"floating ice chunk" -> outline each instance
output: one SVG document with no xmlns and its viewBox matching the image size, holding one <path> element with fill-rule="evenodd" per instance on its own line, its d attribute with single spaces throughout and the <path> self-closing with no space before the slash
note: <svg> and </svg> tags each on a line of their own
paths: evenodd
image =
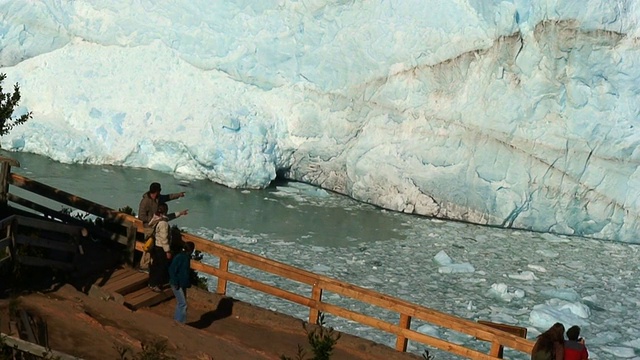
<svg viewBox="0 0 640 360">
<path fill-rule="evenodd" d="M 313 266 L 312 270 L 315 272 L 319 272 L 324 273 L 328 272 L 331 268 L 325 265 L 319 264 L 317 264 Z"/>
<path fill-rule="evenodd" d="M 445 334 L 445 338 L 450 342 L 454 343 L 455 344 L 461 345 L 469 342 L 470 339 L 472 339 L 472 336 L 454 331 L 447 331 Z"/>
<path fill-rule="evenodd" d="M 346 260 L 346 263 L 351 265 L 356 264 L 357 264 L 361 265 L 365 263 L 365 260 L 359 260 L 354 256 L 351 257 L 353 258 Z"/>
<path fill-rule="evenodd" d="M 617 332 L 613 331 L 603 331 L 605 332 L 600 332 L 596 334 L 592 339 L 591 336 L 588 340 L 588 344 L 593 345 L 602 345 L 609 344 L 618 340 L 621 336 L 621 334 Z"/>
<path fill-rule="evenodd" d="M 442 266 L 452 264 L 453 262 L 452 260 L 444 250 L 442 250 L 436 254 L 434 258 L 434 259 L 438 264 Z"/>
<path fill-rule="evenodd" d="M 439 267 L 438 272 L 441 273 L 471 273 L 475 271 L 475 268 L 469 263 L 462 263 L 458 264 L 451 264 L 444 266 Z"/>
<path fill-rule="evenodd" d="M 549 250 L 538 250 L 535 252 L 545 257 L 551 258 L 555 258 L 559 256 L 559 254 L 560 253 Z"/>
<path fill-rule="evenodd" d="M 599 349 L 608 353 L 612 354 L 617 358 L 633 358 L 637 355 L 635 355 L 635 351 L 633 348 L 621 347 L 613 347 L 603 346 L 599 348 Z"/>
<path fill-rule="evenodd" d="M 535 305 L 529 316 L 529 320 L 532 325 L 545 330 L 557 322 L 574 325 L 584 326 L 589 324 L 584 320 L 590 316 L 590 310 L 585 304 L 570 302 L 559 299 L 550 299 L 544 304 Z"/>
<path fill-rule="evenodd" d="M 529 264 L 528 267 L 536 271 L 540 272 L 544 272 L 548 271 L 542 266 Z"/>
<path fill-rule="evenodd" d="M 475 271 L 475 268 L 469 263 L 463 263 L 455 264 L 452 259 L 448 256 L 444 250 L 442 250 L 435 255 L 434 259 L 440 266 L 438 270 L 439 273 L 470 273 Z"/>
<path fill-rule="evenodd" d="M 416 330 L 417 332 L 434 337 L 438 338 L 441 336 L 440 332 L 438 328 L 428 324 L 426 324 L 419 326 Z"/>
<path fill-rule="evenodd" d="M 242 237 L 239 237 L 235 240 L 239 243 L 248 244 L 254 244 L 258 242 L 259 241 L 255 238 L 240 236 Z"/>
<path fill-rule="evenodd" d="M 640 349 L 640 339 L 635 339 L 633 340 L 624 342 L 621 344 L 627 346 L 632 347 L 638 349 Z"/>
<path fill-rule="evenodd" d="M 580 300 L 580 296 L 575 290 L 571 288 L 565 289 L 546 289 L 541 291 L 542 294 L 551 298 L 556 298 L 568 301 L 574 302 Z"/>
<path fill-rule="evenodd" d="M 523 290 L 518 289 L 513 291 L 509 291 L 508 286 L 503 283 L 494 283 L 488 292 L 490 295 L 498 298 L 505 301 L 510 302 L 514 298 L 521 298 L 525 295 Z"/>
<path fill-rule="evenodd" d="M 491 317 L 490 318 L 491 321 L 496 323 L 511 324 L 515 324 L 518 322 L 516 318 L 507 314 L 499 312 L 495 313 L 492 313 Z"/>
<path fill-rule="evenodd" d="M 567 243 L 571 241 L 564 236 L 551 233 L 544 233 L 539 235 L 551 243 Z"/>
<path fill-rule="evenodd" d="M 529 271 L 523 271 L 518 274 L 509 274 L 508 277 L 512 279 L 523 280 L 536 280 L 538 279 L 533 272 Z"/>
</svg>

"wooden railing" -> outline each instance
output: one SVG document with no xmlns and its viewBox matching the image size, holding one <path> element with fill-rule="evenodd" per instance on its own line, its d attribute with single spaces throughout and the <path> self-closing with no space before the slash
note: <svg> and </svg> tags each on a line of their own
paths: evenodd
<svg viewBox="0 0 640 360">
<path fill-rule="evenodd" d="M 4 219 L 0 219 L 0 267 L 2 264 L 12 260 L 12 255 L 10 251 L 11 250 L 10 246 L 13 245 L 12 236 L 11 238 L 12 230 L 13 225 L 14 227 L 13 219 L 11 217 Z"/>
<path fill-rule="evenodd" d="M 189 234 L 182 233 L 183 240 L 194 242 L 198 250 L 219 258 L 217 266 L 192 261 L 192 269 L 214 276 L 218 279 L 216 293 L 226 295 L 228 282 L 254 289 L 309 308 L 308 323 L 318 324 L 320 312 L 331 314 L 381 330 L 396 337 L 396 350 L 406 351 L 408 340 L 414 341 L 471 359 L 494 359 L 501 358 L 503 347 L 530 354 L 533 346 L 531 341 L 498 328 L 448 314 L 381 293 L 314 273 Z M 132 254 L 134 250 L 142 251 L 142 242 L 136 240 L 136 234 L 143 232 L 142 222 L 133 216 L 125 214 L 40 183 L 16 174 L 9 174 L 7 183 L 45 197 L 104 218 L 108 221 L 122 225 L 126 230 L 126 235 L 114 239 L 130 247 Z M 492 343 L 488 354 L 480 351 L 421 333 L 410 328 L 412 320 L 418 320 L 469 335 L 479 340 Z M 309 286 L 311 290 L 308 294 L 300 294 L 252 279 L 230 270 L 230 263 L 236 263 Z M 393 323 L 334 304 L 322 297 L 325 291 L 350 299 L 381 308 L 397 315 L 398 323 Z M 54 217 L 58 212 L 12 194 L 5 194 L 7 200 Z"/>
</svg>

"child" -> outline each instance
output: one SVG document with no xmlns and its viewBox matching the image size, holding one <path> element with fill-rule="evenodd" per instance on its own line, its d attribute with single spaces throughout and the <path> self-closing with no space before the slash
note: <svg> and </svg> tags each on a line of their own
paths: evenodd
<svg viewBox="0 0 640 360">
<path fill-rule="evenodd" d="M 190 259 L 195 247 L 194 242 L 185 242 L 184 251 L 177 254 L 173 259 L 169 267 L 170 285 L 176 299 L 176 307 L 173 319 L 181 323 L 186 323 L 187 302 L 186 299 L 186 289 L 191 287 L 190 278 Z"/>
</svg>

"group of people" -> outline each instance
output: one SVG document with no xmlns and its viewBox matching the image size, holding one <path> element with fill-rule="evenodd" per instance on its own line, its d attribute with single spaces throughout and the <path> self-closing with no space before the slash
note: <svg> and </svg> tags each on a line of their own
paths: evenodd
<svg viewBox="0 0 640 360">
<path fill-rule="evenodd" d="M 173 319 L 181 323 L 185 323 L 187 310 L 186 291 L 191 285 L 190 281 L 191 277 L 190 263 L 191 255 L 194 251 L 195 247 L 193 242 L 187 242 L 178 247 L 176 243 L 172 243 L 172 233 L 168 221 L 188 214 L 188 209 L 169 214 L 167 202 L 185 196 L 185 192 L 176 193 L 165 195 L 161 194 L 161 184 L 154 182 L 150 184 L 149 191 L 143 194 L 139 207 L 138 217 L 144 224 L 145 238 L 153 235 L 155 240 L 152 247 L 148 251 L 150 256 L 148 285 L 154 292 L 162 292 L 164 285 L 168 283 L 176 299 L 176 308 Z"/>
<path fill-rule="evenodd" d="M 551 328 L 539 335 L 532 351 L 531 360 L 587 360 L 589 356 L 584 339 L 580 337 L 580 327 L 576 325 L 570 327 L 566 332 L 567 341 L 564 338 L 565 328 L 563 324 L 559 323 L 555 323 Z"/>
</svg>

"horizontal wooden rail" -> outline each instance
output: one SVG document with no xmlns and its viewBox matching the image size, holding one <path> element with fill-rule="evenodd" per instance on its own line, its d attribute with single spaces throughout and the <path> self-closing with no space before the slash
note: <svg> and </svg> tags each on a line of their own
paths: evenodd
<svg viewBox="0 0 640 360">
<path fill-rule="evenodd" d="M 102 217 L 107 220 L 115 222 L 126 220 L 124 214 L 112 209 L 74 195 L 49 186 L 23 176 L 12 173 L 9 179 L 9 184 L 21 188 L 25 190 L 61 203 L 84 211 L 91 214 Z"/>
<path fill-rule="evenodd" d="M 103 228 L 90 223 L 68 215 L 59 211 L 54 210 L 38 204 L 31 201 L 10 193 L 8 196 L 8 200 L 17 204 L 41 213 L 53 219 L 57 219 L 67 223 L 74 224 L 89 231 L 94 236 L 98 238 L 108 239 L 123 244 L 127 244 L 128 240 L 125 236 L 108 231 Z M 125 226 L 130 223 L 126 222 L 119 224 Z M 85 236 L 84 230 L 81 230 L 82 236 Z"/>
<path fill-rule="evenodd" d="M 4 344 L 11 348 L 16 349 L 19 351 L 30 354 L 36 357 L 44 359 L 75 360 L 83 360 L 80 358 L 70 355 L 55 350 L 49 349 L 37 344 L 33 343 L 2 333 L 0 333 L 0 338 Z"/>
<path fill-rule="evenodd" d="M 325 312 L 375 328 L 396 336 L 396 348 L 401 351 L 406 351 L 407 340 L 411 340 L 462 356 L 475 359 L 494 359 L 499 358 L 494 348 L 502 346 L 528 353 L 532 350 L 533 342 L 500 329 L 444 313 L 397 298 L 334 279 L 205 239 L 186 233 L 182 233 L 183 240 L 193 242 L 198 250 L 220 258 L 219 267 L 192 261 L 192 269 L 214 276 L 218 278 L 217 292 L 226 296 L 226 285 L 227 281 L 272 295 L 310 308 L 309 323 L 316 323 L 319 311 Z M 125 214 L 15 174 L 11 174 L 9 183 L 26 190 L 87 212 L 126 224 L 139 233 L 144 231 L 142 222 L 134 216 Z M 412 320 L 416 319 L 438 326 L 469 335 L 481 341 L 489 341 L 492 345 L 492 350 L 488 354 L 421 333 L 409 328 Z M 309 296 L 302 295 L 234 273 L 229 270 L 229 262 L 242 265 L 310 286 Z M 331 292 L 346 298 L 381 308 L 398 315 L 399 323 L 392 323 L 321 300 L 323 292 Z M 131 247 L 142 252 L 142 242 L 137 241 Z M 15 195 L 9 194 L 9 199 L 13 199 Z"/>
</svg>

